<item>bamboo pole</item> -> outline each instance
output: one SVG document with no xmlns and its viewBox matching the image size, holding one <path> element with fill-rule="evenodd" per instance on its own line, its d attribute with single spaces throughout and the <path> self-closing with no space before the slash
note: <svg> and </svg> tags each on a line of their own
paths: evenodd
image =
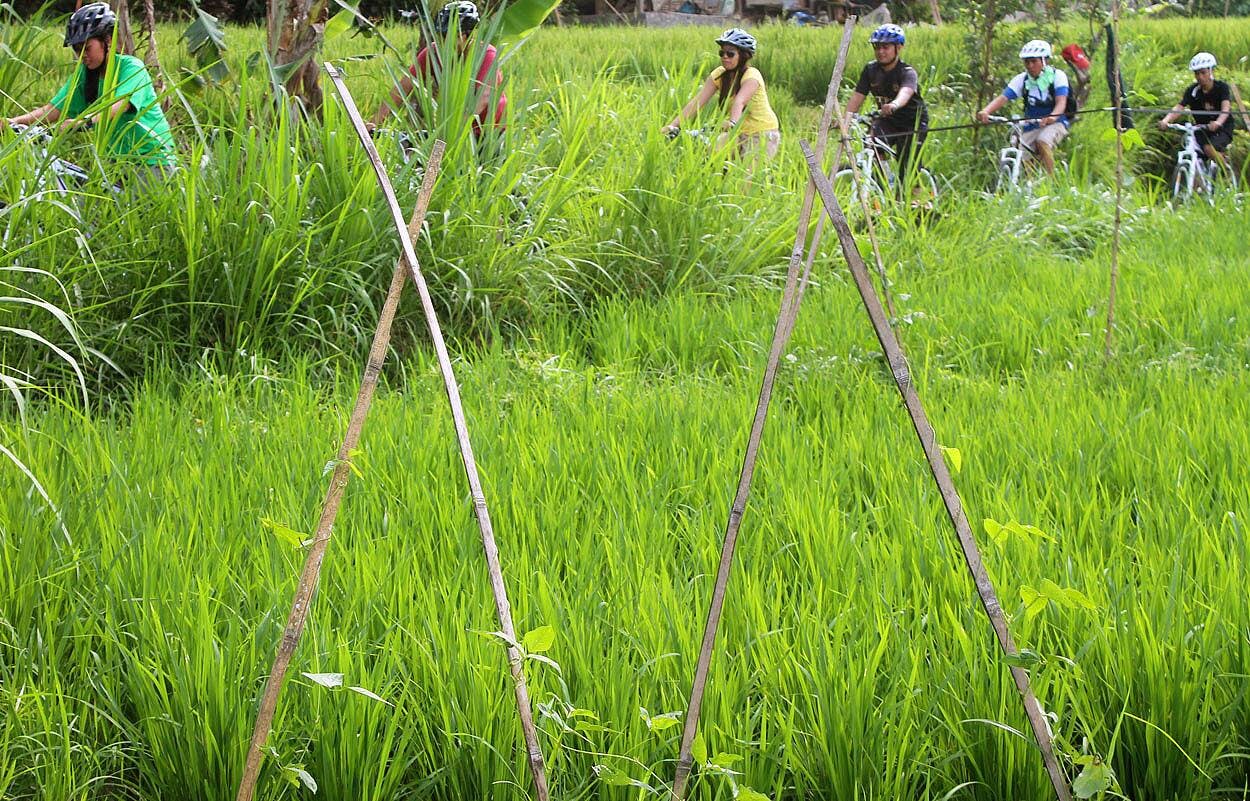
<svg viewBox="0 0 1250 801">
<path fill-rule="evenodd" d="M 809 180 L 800 212 L 779 314 L 759 395 L 738 484 L 727 524 L 718 568 L 687 709 L 671 798 L 675 801 L 681 801 L 693 765 L 692 748 L 697 733 L 698 721 L 737 538 L 748 497 L 759 446 L 782 353 L 797 310 L 797 284 L 815 198 L 815 184 Z M 827 141 L 840 80 L 835 70 L 828 87 L 817 137 L 817 151 L 823 154 Z M 854 24 L 853 16 L 844 28 L 839 61 L 844 64 Z"/>
<path fill-rule="evenodd" d="M 1116 165 L 1115 170 L 1116 188 L 1112 243 L 1110 259 L 1109 297 L 1104 345 L 1104 358 L 1110 360 L 1112 356 L 1113 337 L 1119 270 L 1119 256 L 1121 232 L 1123 180 L 1123 100 L 1122 81 L 1119 57 L 1119 0 L 1111 0 L 1112 16 L 1111 56 L 1115 65 L 1113 90 L 1115 103 L 1114 122 L 1116 133 Z"/>
<path fill-rule="evenodd" d="M 1229 81 L 1229 85 L 1234 99 L 1240 111 L 1244 127 L 1250 131 L 1250 113 L 1243 101 L 1236 83 Z"/>
<path fill-rule="evenodd" d="M 235 801 L 251 801 L 259 774 L 264 744 L 267 740 L 285 675 L 305 625 L 334 522 L 351 474 L 350 458 L 359 440 L 373 397 L 389 345 L 392 325 L 407 274 L 404 268 L 405 255 L 398 260 L 379 318 L 358 393 L 337 458 L 316 531 L 308 551 L 291 610 L 258 710 L 243 773 Z M 433 188 L 438 175 L 444 150 L 444 143 L 438 140 L 433 147 L 415 209 L 407 229 L 418 233 L 427 212 Z"/>
<path fill-rule="evenodd" d="M 482 543 L 498 620 L 504 639 L 530 769 L 539 801 L 546 801 L 549 797 L 543 756 L 538 740 L 523 670 L 523 656 L 518 646 L 498 550 L 468 431 L 458 387 L 427 284 L 418 264 L 409 233 L 405 226 L 387 174 L 352 97 L 335 67 L 326 61 L 324 67 L 340 96 L 344 107 L 372 163 L 398 232 L 409 274 L 417 288 L 426 319 L 428 331 L 434 346 L 450 408 Z"/>
<path fill-rule="evenodd" d="M 838 234 L 847 263 L 923 450 L 960 544 L 967 567 L 1003 653 L 1010 657 L 1018 654 L 994 586 L 985 567 L 977 544 L 933 429 L 927 418 L 910 372 L 906 358 L 872 286 L 870 277 L 831 185 L 820 170 L 820 160 L 803 140 L 800 144 L 807 162 L 809 174 L 816 185 L 827 215 Z M 1066 779 L 1055 757 L 1052 740 L 1044 713 L 1032 691 L 1027 670 L 1013 665 L 1010 669 L 1044 760 L 1046 769 L 1058 801 L 1071 801 Z"/>
<path fill-rule="evenodd" d="M 865 219 L 870 244 L 888 310 L 891 318 L 896 316 L 889 285 L 875 230 L 875 224 L 873 212 L 869 205 L 867 196 L 859 189 L 864 179 L 855 160 L 851 159 L 851 166 L 854 190 L 859 199 L 862 213 Z M 849 140 L 848 122 L 843 115 L 839 115 L 839 128 L 844 142 Z M 898 184 L 897 189 L 902 190 L 905 176 L 899 175 L 897 179 Z M 818 226 L 818 233 L 826 217 L 822 214 Z"/>
<path fill-rule="evenodd" d="M 792 312 L 789 316 L 785 337 L 786 343 L 792 334 L 798 310 L 809 283 L 815 257 L 822 240 L 824 225 L 824 218 L 822 214 L 817 218 L 815 230 L 808 248 L 803 271 L 797 290 Z M 851 15 L 844 24 L 843 34 L 834 68 L 834 82 L 838 87 L 839 93 L 845 70 L 845 66 L 857 18 Z M 839 128 L 841 132 L 835 157 L 830 163 L 829 172 L 830 180 L 836 174 L 847 150 L 848 140 L 840 120 L 842 112 L 838 97 L 835 93 L 833 104 L 833 118 L 839 121 Z"/>
</svg>

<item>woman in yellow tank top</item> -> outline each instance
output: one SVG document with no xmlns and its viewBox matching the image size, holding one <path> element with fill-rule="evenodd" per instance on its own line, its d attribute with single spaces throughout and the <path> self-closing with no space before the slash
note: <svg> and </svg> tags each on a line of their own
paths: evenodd
<svg viewBox="0 0 1250 801">
<path fill-rule="evenodd" d="M 730 135 L 736 135 L 739 154 L 745 154 L 761 148 L 768 159 L 776 155 L 780 145 L 780 132 L 777 118 L 769 104 L 764 79 L 759 70 L 749 64 L 757 49 L 756 38 L 741 29 L 729 29 L 717 39 L 721 64 L 711 73 L 698 93 L 664 129 L 664 133 L 675 134 L 682 122 L 695 117 L 714 95 L 719 93 L 719 103 L 724 108 L 728 101 L 726 125 L 727 133 L 720 138 L 724 144 Z"/>
</svg>

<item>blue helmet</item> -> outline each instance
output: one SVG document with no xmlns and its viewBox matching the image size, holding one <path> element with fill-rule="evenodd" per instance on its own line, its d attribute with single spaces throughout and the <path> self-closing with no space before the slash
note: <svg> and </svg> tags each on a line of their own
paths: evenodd
<svg viewBox="0 0 1250 801">
<path fill-rule="evenodd" d="M 900 46 L 905 44 L 905 32 L 900 26 L 893 24 L 885 24 L 875 29 L 870 36 L 869 41 L 872 44 L 895 44 Z"/>
</svg>

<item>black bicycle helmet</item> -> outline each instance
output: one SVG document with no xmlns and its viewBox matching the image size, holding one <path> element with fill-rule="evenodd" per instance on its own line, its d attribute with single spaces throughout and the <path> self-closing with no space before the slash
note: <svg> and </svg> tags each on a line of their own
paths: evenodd
<svg viewBox="0 0 1250 801">
<path fill-rule="evenodd" d="M 117 17 L 106 2 L 94 2 L 83 6 L 73 13 L 68 22 L 64 46 L 69 47 L 85 44 L 89 39 L 104 36 L 111 36 Z"/>
<path fill-rule="evenodd" d="M 477 6 L 469 0 L 453 0 L 439 11 L 434 22 L 435 32 L 440 35 L 446 35 L 452 24 L 453 15 L 455 15 L 457 31 L 467 34 L 473 30 L 479 22 L 480 18 Z"/>
</svg>

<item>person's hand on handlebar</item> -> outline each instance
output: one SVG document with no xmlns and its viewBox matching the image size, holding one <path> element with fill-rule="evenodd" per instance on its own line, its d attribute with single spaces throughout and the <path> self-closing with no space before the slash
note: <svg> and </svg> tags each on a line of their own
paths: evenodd
<svg viewBox="0 0 1250 801">
<path fill-rule="evenodd" d="M 989 121 L 990 115 L 988 111 L 983 109 L 976 112 L 974 115 L 975 120 L 981 124 L 987 124 Z"/>
</svg>

